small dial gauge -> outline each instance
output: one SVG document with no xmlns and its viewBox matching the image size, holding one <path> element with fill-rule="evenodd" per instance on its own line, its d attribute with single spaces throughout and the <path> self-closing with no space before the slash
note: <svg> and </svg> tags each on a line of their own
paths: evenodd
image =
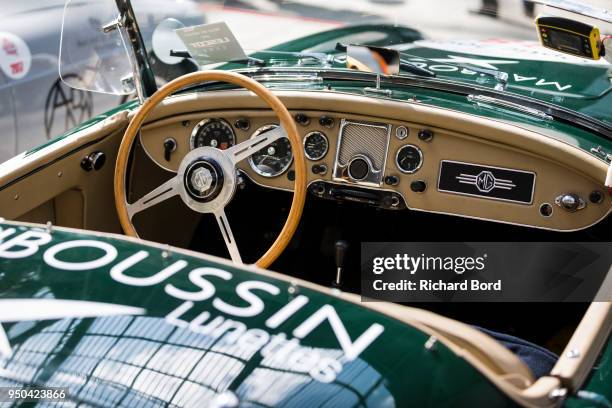
<svg viewBox="0 0 612 408">
<path fill-rule="evenodd" d="M 423 161 L 423 155 L 421 150 L 417 146 L 411 145 L 405 145 L 398 150 L 396 157 L 396 164 L 400 171 L 404 173 L 414 173 L 419 170 L 422 165 Z"/>
<path fill-rule="evenodd" d="M 305 156 L 309 159 L 314 161 L 323 159 L 327 153 L 328 149 L 328 140 L 326 136 L 320 132 L 316 131 L 310 133 L 305 136 L 304 141 L 304 148 Z"/>
<path fill-rule="evenodd" d="M 235 144 L 235 134 L 231 126 L 225 121 L 221 119 L 205 119 L 198 123 L 193 129 L 190 141 L 191 150 L 201 147 L 213 147 L 222 150 L 227 149 Z"/>
<path fill-rule="evenodd" d="M 255 172 L 265 177 L 275 177 L 285 172 L 291 165 L 293 160 L 293 156 L 289 139 L 284 137 L 268 145 L 252 155 L 248 159 L 250 165 Z M 252 138 L 278 127 L 278 125 L 266 125 L 256 130 L 252 136 Z"/>
</svg>

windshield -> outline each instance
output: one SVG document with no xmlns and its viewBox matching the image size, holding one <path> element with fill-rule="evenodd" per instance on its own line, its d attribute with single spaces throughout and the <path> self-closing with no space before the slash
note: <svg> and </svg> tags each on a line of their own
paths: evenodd
<svg viewBox="0 0 612 408">
<path fill-rule="evenodd" d="M 588 115 L 609 122 L 611 100 L 606 100 L 611 88 L 609 64 L 605 60 L 594 61 L 560 53 L 541 46 L 534 18 L 539 15 L 564 16 L 597 26 L 603 35 L 612 33 L 612 24 L 523 0 L 464 0 L 431 4 L 424 0 L 246 0 L 217 1 L 205 0 L 197 2 L 185 0 L 132 0 L 144 41 L 150 54 L 151 65 L 158 83 L 164 83 L 194 70 L 220 67 L 224 69 L 289 68 L 347 69 L 346 49 L 338 45 L 359 44 L 391 48 L 400 52 L 401 60 L 399 75 L 428 76 L 421 68 L 438 79 L 472 84 L 537 98 L 578 111 L 590 100 Z M 179 39 L 176 33 L 210 23 L 222 23 L 230 32 L 222 37 L 231 39 L 231 44 L 219 44 L 211 61 L 194 58 L 183 36 Z M 588 4 L 602 8 L 609 6 L 609 0 L 590 0 Z M 174 20 L 162 32 L 158 27 L 168 17 Z M 165 39 L 166 47 L 155 46 L 156 37 Z M 164 4 L 168 7 L 152 7 L 151 3 Z M 125 88 L 125 81 L 113 91 Z M 119 76 L 118 70 L 114 69 L 115 78 Z M 103 0 L 113 4 L 116 0 Z"/>
</svg>

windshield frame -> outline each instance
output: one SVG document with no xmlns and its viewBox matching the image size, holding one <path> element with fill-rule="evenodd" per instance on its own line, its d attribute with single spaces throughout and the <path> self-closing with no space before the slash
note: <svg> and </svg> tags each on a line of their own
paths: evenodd
<svg viewBox="0 0 612 408">
<path fill-rule="evenodd" d="M 312 81 L 315 77 L 319 81 L 337 81 L 368 82 L 376 86 L 377 82 L 384 92 L 384 85 L 391 86 L 408 86 L 456 94 L 465 96 L 468 103 L 473 96 L 484 96 L 509 104 L 514 104 L 538 111 L 557 121 L 595 133 L 608 140 L 612 141 L 612 126 L 595 118 L 567 108 L 538 99 L 510 92 L 506 90 L 493 89 L 476 84 L 450 80 L 446 78 L 402 74 L 393 76 L 388 76 L 367 72 L 338 68 L 280 67 L 233 68 L 231 71 L 239 73 L 263 82 L 268 82 L 277 78 L 289 83 L 288 78 L 292 78 L 291 82 L 297 82 Z M 210 82 L 205 84 L 200 84 L 187 87 L 178 92 L 183 93 L 201 91 L 205 88 L 217 86 L 221 82 Z"/>
</svg>

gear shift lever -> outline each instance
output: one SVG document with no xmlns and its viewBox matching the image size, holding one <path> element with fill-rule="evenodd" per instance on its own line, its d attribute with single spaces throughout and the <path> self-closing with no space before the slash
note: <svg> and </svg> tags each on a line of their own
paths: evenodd
<svg viewBox="0 0 612 408">
<path fill-rule="evenodd" d="M 349 247 L 348 241 L 340 240 L 335 243 L 335 261 L 337 270 L 335 282 L 333 284 L 334 287 L 341 287 L 341 277 L 345 262 L 346 257 L 346 253 Z"/>
</svg>

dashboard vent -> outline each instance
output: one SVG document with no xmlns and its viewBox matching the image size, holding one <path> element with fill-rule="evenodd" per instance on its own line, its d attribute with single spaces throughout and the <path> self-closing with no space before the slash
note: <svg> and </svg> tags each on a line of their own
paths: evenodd
<svg viewBox="0 0 612 408">
<path fill-rule="evenodd" d="M 383 170 L 387 151 L 390 131 L 390 125 L 385 125 L 375 124 L 343 120 L 341 127 L 339 141 L 339 147 L 337 161 L 339 166 L 346 166 L 352 158 L 358 155 L 367 156 L 371 161 L 375 171 L 379 171 Z"/>
</svg>

